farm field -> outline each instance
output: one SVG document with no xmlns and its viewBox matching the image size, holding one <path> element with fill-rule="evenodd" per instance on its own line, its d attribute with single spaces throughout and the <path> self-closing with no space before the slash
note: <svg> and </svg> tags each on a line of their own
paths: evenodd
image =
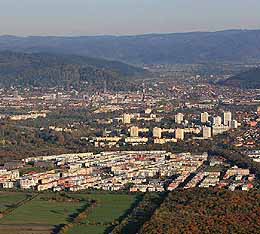
<svg viewBox="0 0 260 234">
<path fill-rule="evenodd" d="M 0 212 L 2 212 L 9 208 L 14 206 L 21 201 L 25 199 L 26 199 L 27 196 L 26 193 L 14 192 L 0 192 Z"/>
<path fill-rule="evenodd" d="M 93 195 L 87 196 L 92 199 L 97 200 L 97 207 L 92 211 L 87 219 L 88 222 L 94 222 L 109 223 L 115 221 L 127 211 L 135 200 L 137 196 L 129 195 L 128 195 L 106 194 L 102 194 L 98 195 Z"/>
<path fill-rule="evenodd" d="M 81 207 L 84 204 L 80 202 L 77 203 L 73 202 L 72 203 L 66 202 L 53 202 L 42 200 L 41 201 L 41 197 L 45 195 L 40 195 L 31 201 L 22 206 L 21 206 L 16 209 L 9 215 L 3 218 L 0 222 L 0 224 L 34 224 L 49 225 L 53 225 L 64 224 L 68 222 L 69 215 L 75 213 L 77 209 Z"/>
<path fill-rule="evenodd" d="M 106 230 L 109 226 L 95 225 L 79 225 L 72 227 L 68 232 L 68 234 L 104 234 Z"/>
<path fill-rule="evenodd" d="M 0 234 L 51 234 L 55 227 L 58 227 L 63 224 L 73 223 L 72 215 L 78 214 L 80 208 L 84 207 L 90 200 L 95 201 L 95 205 L 89 209 L 87 215 L 79 223 L 75 223 L 68 231 L 68 234 L 103 234 L 117 221 L 136 203 L 137 196 L 133 195 L 111 194 L 107 193 L 87 194 L 67 194 L 72 200 L 64 201 L 58 198 L 63 196 L 52 193 L 37 194 L 32 200 L 27 200 L 22 204 L 12 210 L 13 211 L 0 219 Z M 0 193 L 0 197 L 1 209 L 4 210 L 11 206 L 13 206 L 21 201 L 24 201 L 27 197 L 26 193 L 12 193 L 12 197 L 7 193 Z M 52 197 L 58 197 L 57 201 L 52 199 Z"/>
<path fill-rule="evenodd" d="M 0 225 L 0 234 L 52 234 L 53 226 L 49 225 Z"/>
<path fill-rule="evenodd" d="M 82 220 L 80 225 L 76 225 L 69 230 L 68 234 L 102 234 L 126 213 L 131 207 L 135 202 L 138 196 L 132 195 L 108 194 L 89 194 L 91 195 L 83 195 L 85 198 L 85 196 L 89 199 L 93 199 L 97 202 L 96 207 L 93 208 L 85 220 Z M 82 195 L 79 195 L 81 197 Z"/>
</svg>

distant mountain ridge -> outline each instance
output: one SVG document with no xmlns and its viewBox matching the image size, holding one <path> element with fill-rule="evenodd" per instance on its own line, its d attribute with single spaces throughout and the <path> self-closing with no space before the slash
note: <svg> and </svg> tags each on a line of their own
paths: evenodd
<svg viewBox="0 0 260 234">
<path fill-rule="evenodd" d="M 111 61 L 100 59 L 79 56 L 71 55 L 59 55 L 42 53 L 32 54 L 5 51 L 0 53 L 0 86 L 8 87 L 13 85 L 20 86 L 31 86 L 46 87 L 65 86 L 82 87 L 82 83 L 90 85 L 94 88 L 102 88 L 105 81 L 110 89 L 119 86 L 122 88 L 127 87 L 128 81 L 125 77 L 144 74 L 144 70 L 121 62 Z"/>
<path fill-rule="evenodd" d="M 220 81 L 219 84 L 222 85 L 230 86 L 235 87 L 250 89 L 259 89 L 260 87 L 260 67 L 257 68 L 248 70 L 232 77 L 224 81 Z"/>
<path fill-rule="evenodd" d="M 73 54 L 121 61 L 134 64 L 187 63 L 212 62 L 249 62 L 260 61 L 260 30 L 226 30 L 228 31 L 208 32 L 174 33 L 170 34 L 151 34 L 131 36 L 92 36 L 70 37 L 49 37 L 34 36 L 28 37 L 0 36 L 0 51 L 7 50 L 30 53 L 42 53 Z"/>
</svg>

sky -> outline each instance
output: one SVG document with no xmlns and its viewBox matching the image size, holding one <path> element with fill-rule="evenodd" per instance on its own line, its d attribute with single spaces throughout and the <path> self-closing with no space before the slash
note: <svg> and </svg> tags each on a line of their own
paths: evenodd
<svg viewBox="0 0 260 234">
<path fill-rule="evenodd" d="M 151 33 L 184 32 L 197 31 L 215 31 L 229 29 L 260 29 L 260 0 L 0 0 L 0 35 L 17 35 L 21 36 L 38 35 L 68 36 L 91 35 L 127 35 Z"/>
</svg>

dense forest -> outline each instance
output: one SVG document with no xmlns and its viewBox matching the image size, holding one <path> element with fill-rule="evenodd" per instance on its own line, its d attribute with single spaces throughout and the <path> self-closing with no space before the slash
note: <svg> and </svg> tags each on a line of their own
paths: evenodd
<svg viewBox="0 0 260 234">
<path fill-rule="evenodd" d="M 259 191 L 246 192 L 238 191 L 233 192 L 225 190 L 203 189 L 192 189 L 194 190 L 175 191 L 169 194 L 159 209 L 157 209 L 152 218 L 144 224 L 140 233 L 143 234 L 222 234 L 232 233 L 233 234 L 258 234 L 260 229 L 260 195 Z"/>
<path fill-rule="evenodd" d="M 96 149 L 91 145 L 87 144 L 79 139 L 82 136 L 86 136 L 88 133 L 88 129 L 82 129 L 77 131 L 69 132 L 58 132 L 47 129 L 41 130 L 37 128 L 18 125 L 10 123 L 0 123 L 0 163 L 4 161 L 19 159 L 32 156 L 47 155 L 77 152 L 82 152 L 91 151 L 95 152 Z"/>
<path fill-rule="evenodd" d="M 59 55 L 39 53 L 37 54 L 29 54 L 9 52 L 0 52 L 0 86 L 10 87 L 11 86 L 25 86 L 48 87 L 53 87 L 58 86 L 79 88 L 85 85 L 86 87 L 93 88 L 103 88 L 105 80 L 109 89 L 132 89 L 134 85 L 125 78 L 144 74 L 144 70 L 124 63 L 99 59 L 84 57 L 69 55 Z"/>
</svg>

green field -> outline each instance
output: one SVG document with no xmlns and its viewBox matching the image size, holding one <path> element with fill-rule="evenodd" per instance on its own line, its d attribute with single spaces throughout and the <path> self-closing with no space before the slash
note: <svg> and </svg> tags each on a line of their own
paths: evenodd
<svg viewBox="0 0 260 234">
<path fill-rule="evenodd" d="M 115 195 L 107 194 L 103 195 L 97 195 L 87 196 L 93 199 L 97 200 L 97 206 L 90 214 L 88 218 L 88 222 L 100 222 L 104 223 L 108 222 L 112 222 L 117 219 L 121 216 L 129 209 L 131 205 L 135 200 L 136 196 L 122 195 Z"/>
<path fill-rule="evenodd" d="M 40 194 L 31 200 L 27 200 L 24 204 L 16 208 L 10 213 L 0 219 L 0 234 L 6 234 L 7 229 L 11 234 L 36 233 L 51 233 L 51 229 L 61 224 L 66 224 L 73 221 L 69 218 L 73 214 L 78 213 L 78 209 L 83 207 L 90 200 L 95 200 L 95 205 L 89 209 L 87 217 L 77 223 L 69 230 L 68 234 L 103 234 L 107 228 L 111 227 L 113 223 L 117 221 L 129 210 L 136 200 L 138 198 L 133 195 L 111 194 L 107 193 L 93 194 L 69 194 L 70 197 L 79 202 L 71 201 L 73 202 L 53 201 L 48 198 L 58 196 L 51 193 L 47 193 L 45 194 Z M 20 201 L 26 199 L 26 193 L 5 193 L 0 194 L 1 209 L 4 210 L 10 206 L 17 204 Z"/>
<path fill-rule="evenodd" d="M 14 206 L 21 201 L 25 199 L 26 199 L 26 193 L 10 192 L 9 193 L 5 192 L 0 192 L 0 212 L 2 212 L 9 208 Z"/>
<path fill-rule="evenodd" d="M 105 226 L 97 225 L 98 226 L 90 225 L 79 225 L 74 227 L 69 230 L 68 234 L 104 234 L 106 229 L 109 226 Z"/>
<path fill-rule="evenodd" d="M 136 200 L 137 197 L 133 195 L 106 194 L 92 194 L 90 195 L 84 195 L 83 196 L 97 201 L 97 205 L 90 213 L 86 219 L 81 222 L 82 225 L 76 226 L 69 231 L 68 234 L 103 234 L 106 229 L 111 226 L 114 221 L 116 221 L 130 209 L 132 205 Z"/>
<path fill-rule="evenodd" d="M 10 224 L 14 225 L 25 224 L 30 224 L 53 225 L 64 224 L 68 222 L 69 215 L 75 213 L 77 209 L 83 206 L 84 202 L 73 203 L 65 202 L 56 202 L 44 201 L 39 198 L 45 195 L 40 195 L 31 201 L 21 206 L 16 209 L 10 214 L 6 216 L 0 220 L 0 224 Z"/>
</svg>

